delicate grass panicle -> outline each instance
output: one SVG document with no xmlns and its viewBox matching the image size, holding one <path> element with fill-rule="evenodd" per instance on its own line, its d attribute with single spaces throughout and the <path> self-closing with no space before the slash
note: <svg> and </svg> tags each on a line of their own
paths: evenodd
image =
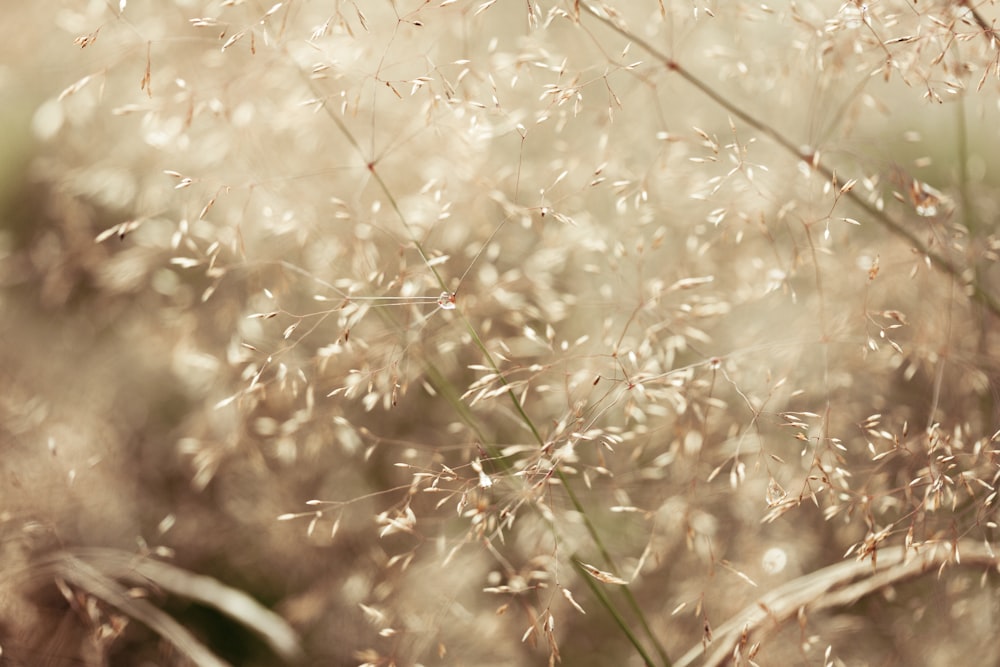
<svg viewBox="0 0 1000 667">
<path fill-rule="evenodd" d="M 46 354 L 59 366 L 5 399 L 3 425 L 24 455 L 3 467 L 30 486 L 10 493 L 68 500 L 13 503 L 3 516 L 30 547 L 17 555 L 38 591 L 61 590 L 86 634 L 48 657 L 85 654 L 93 664 L 161 643 L 161 664 L 254 664 L 459 665 L 983 664 L 996 662 L 996 499 L 1000 477 L 999 58 L 996 3 L 953 0 L 779 3 L 558 0 L 547 2 L 236 0 L 120 1 L 23 7 L 19 24 L 44 31 L 44 52 L 23 67 L 38 149 L 28 171 L 44 221 L 4 232 L 5 304 L 39 326 L 48 319 L 75 333 L 40 351 L 20 332 L 24 355 L 4 355 L 9 384 Z M 213 608 L 263 640 L 232 648 L 168 603 L 170 595 Z M 29 665 L 59 614 L 20 615 L 12 648 Z M 93 533 L 71 531 L 67 515 L 115 516 Z M 10 602 L 8 619 L 35 604 Z M 68 375 L 82 354 L 88 375 Z"/>
</svg>

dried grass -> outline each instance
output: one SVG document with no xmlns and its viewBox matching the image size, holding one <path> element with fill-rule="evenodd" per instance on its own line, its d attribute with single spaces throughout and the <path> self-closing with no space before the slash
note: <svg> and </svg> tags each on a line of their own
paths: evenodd
<svg viewBox="0 0 1000 667">
<path fill-rule="evenodd" d="M 834 664 L 867 649 L 874 663 L 895 650 L 874 638 L 891 620 L 869 617 L 872 638 L 853 639 L 835 612 L 878 594 L 907 596 L 901 580 L 962 565 L 992 571 L 1000 414 L 998 239 L 993 144 L 1000 75 L 992 3 L 810 2 L 788 7 L 722 3 L 321 3 L 299 0 L 273 4 L 210 2 L 157 6 L 64 3 L 57 14 L 22 8 L 22 25 L 45 30 L 47 49 L 15 76 L 35 100 L 33 130 L 41 143 L 27 171 L 37 193 L 2 241 L 6 347 L 1 370 L 9 392 L 0 419 L 14 455 L 3 469 L 21 484 L 4 520 L 24 549 L 5 556 L 47 582 L 61 580 L 70 600 L 96 598 L 165 628 L 175 621 L 153 605 L 122 609 L 113 575 L 71 578 L 51 564 L 71 547 L 168 547 L 187 572 L 225 562 L 213 580 L 228 594 L 266 596 L 294 621 L 309 658 L 339 664 L 672 664 L 751 664 L 761 656 Z M 97 530 L 76 532 L 68 508 L 81 488 L 83 516 L 115 515 Z M 895 613 L 923 618 L 933 611 L 915 595 Z M 923 576 L 950 603 L 974 597 Z M 941 652 L 983 640 L 960 631 Z M 130 497 L 142 511 L 107 510 Z"/>
</svg>

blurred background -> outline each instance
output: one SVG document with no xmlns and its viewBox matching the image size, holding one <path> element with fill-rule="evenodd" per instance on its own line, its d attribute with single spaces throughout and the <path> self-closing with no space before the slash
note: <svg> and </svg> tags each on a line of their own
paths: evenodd
<svg viewBox="0 0 1000 667">
<path fill-rule="evenodd" d="M 997 65 L 993 24 L 1000 12 L 991 2 L 802 2 L 788 8 L 725 2 L 219 2 L 117 3 L 98 1 L 11 5 L 0 55 L 0 443 L 2 447 L 0 665 L 546 665 L 704 664 L 735 635 L 712 631 L 770 591 L 802 590 L 823 568 L 861 557 L 877 568 L 879 551 L 952 554 L 926 571 L 868 587 L 857 603 L 824 605 L 825 588 L 727 652 L 739 664 L 989 664 L 997 661 L 994 541 L 1000 399 Z M 622 628 L 632 629 L 649 654 L 645 661 Z M 977 548 L 962 566 L 960 544 Z M 148 558 L 174 569 L 141 569 Z"/>
</svg>

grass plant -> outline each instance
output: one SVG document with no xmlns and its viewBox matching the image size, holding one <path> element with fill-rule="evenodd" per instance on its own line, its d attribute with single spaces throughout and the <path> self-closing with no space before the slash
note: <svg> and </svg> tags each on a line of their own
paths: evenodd
<svg viewBox="0 0 1000 667">
<path fill-rule="evenodd" d="M 996 221 L 1000 61 L 994 2 L 710 2 L 185 0 L 147 5 L 123 0 L 17 9 L 24 32 L 45 31 L 45 50 L 9 74 L 31 109 L 32 153 L 3 231 L 4 383 L 11 387 L 0 421 L 8 446 L 4 555 L 11 567 L 5 652 L 15 664 L 137 664 L 568 665 L 944 664 L 968 658 L 996 662 L 996 491 L 1000 478 L 1000 233 Z M 207 608 L 248 633 L 233 646 L 191 614 Z"/>
</svg>

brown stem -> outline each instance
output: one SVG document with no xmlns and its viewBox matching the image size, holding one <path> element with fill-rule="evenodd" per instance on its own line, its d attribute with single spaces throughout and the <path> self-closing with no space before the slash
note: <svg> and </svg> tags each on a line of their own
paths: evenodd
<svg viewBox="0 0 1000 667">
<path fill-rule="evenodd" d="M 734 103 L 710 87 L 675 60 L 669 57 L 651 44 L 618 23 L 596 11 L 587 3 L 581 3 L 580 7 L 588 14 L 625 38 L 637 44 L 660 62 L 670 71 L 674 72 L 729 113 L 769 138 L 796 158 L 805 162 L 825 178 L 834 181 L 834 170 L 819 162 L 813 149 L 799 147 L 773 126 L 741 109 Z M 934 251 L 912 231 L 906 226 L 862 197 L 857 190 L 851 189 L 843 195 L 867 213 L 875 222 L 906 241 L 930 261 L 935 266 L 957 279 L 959 283 L 971 287 L 974 296 L 996 317 L 1000 317 L 1000 299 L 985 288 L 975 275 L 967 278 L 965 269 L 946 257 Z"/>
</svg>

